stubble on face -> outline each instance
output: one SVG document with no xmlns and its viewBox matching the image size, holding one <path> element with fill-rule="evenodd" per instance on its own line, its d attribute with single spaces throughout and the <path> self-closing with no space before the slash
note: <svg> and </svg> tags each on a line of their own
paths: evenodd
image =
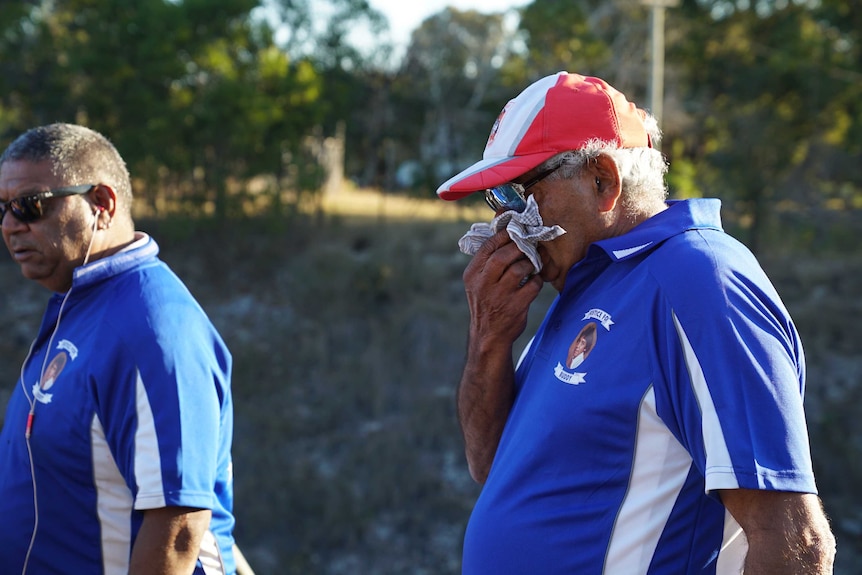
<svg viewBox="0 0 862 575">
<path fill-rule="evenodd" d="M 27 223 L 19 222 L 11 212 L 4 216 L 2 230 L 4 241 L 13 259 L 19 264 L 23 276 L 38 283 L 55 292 L 65 292 L 71 285 L 73 270 L 83 262 L 89 238 L 89 229 L 86 224 L 88 209 L 86 202 L 79 196 L 50 199 L 43 204 L 44 216 L 35 222 Z M 52 174 L 50 162 L 7 161 L 0 168 L 0 199 L 6 201 L 24 195 L 61 187 L 67 184 Z"/>
<path fill-rule="evenodd" d="M 577 177 L 570 180 L 554 180 L 537 184 L 534 194 L 544 225 L 548 226 L 559 225 L 567 232 L 549 242 L 539 242 L 538 252 L 543 264 L 541 276 L 544 281 L 552 284 L 558 292 L 562 292 L 566 278 L 571 268 L 586 256 L 588 246 L 599 238 L 598 232 L 600 218 L 592 190 Z"/>
</svg>

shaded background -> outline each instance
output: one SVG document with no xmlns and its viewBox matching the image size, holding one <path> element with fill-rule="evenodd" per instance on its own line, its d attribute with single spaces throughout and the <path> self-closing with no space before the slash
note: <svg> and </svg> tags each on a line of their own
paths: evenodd
<svg viewBox="0 0 862 575">
<path fill-rule="evenodd" d="M 601 76 L 638 102 L 648 102 L 650 10 L 637 1 L 535 1 L 505 15 L 444 9 L 420 23 L 403 55 L 386 42 L 356 41 L 356 31 L 385 40 L 386 18 L 361 0 L 304 1 L 201 0 L 80 0 L 4 1 L 0 5 L 0 147 L 30 126 L 55 121 L 81 122 L 110 136 L 126 159 L 135 178 L 137 220 L 162 243 L 163 257 L 185 279 L 226 339 L 235 356 L 237 538 L 257 573 L 457 573 L 464 525 L 478 491 L 467 476 L 452 398 L 464 355 L 467 310 L 460 279 L 466 261 L 455 244 L 470 222 L 491 214 L 434 200 L 435 185 L 479 157 L 492 122 L 505 102 L 531 81 L 562 69 Z M 862 504 L 854 490 L 862 479 L 859 328 L 862 129 L 862 15 L 845 1 L 684 1 L 667 11 L 663 150 L 671 161 L 671 197 L 721 196 L 726 227 L 756 251 L 799 324 L 809 361 L 808 415 L 819 485 L 839 539 L 838 574 L 862 573 Z M 0 257 L 0 312 L 8 324 L 0 345 L 0 402 L 5 405 L 49 294 L 23 280 L 5 252 Z M 553 295 L 548 287 L 534 307 L 534 326 Z"/>
</svg>

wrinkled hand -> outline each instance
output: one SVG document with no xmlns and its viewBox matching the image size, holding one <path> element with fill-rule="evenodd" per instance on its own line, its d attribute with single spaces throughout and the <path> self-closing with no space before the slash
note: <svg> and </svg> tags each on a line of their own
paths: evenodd
<svg viewBox="0 0 862 575">
<path fill-rule="evenodd" d="M 544 280 L 533 274 L 534 266 L 503 229 L 488 239 L 477 252 L 463 274 L 463 279 L 471 316 L 471 338 L 477 338 L 487 344 L 490 340 L 496 340 L 502 345 L 511 345 L 524 331 L 527 323 L 529 307 L 541 290 Z"/>
</svg>

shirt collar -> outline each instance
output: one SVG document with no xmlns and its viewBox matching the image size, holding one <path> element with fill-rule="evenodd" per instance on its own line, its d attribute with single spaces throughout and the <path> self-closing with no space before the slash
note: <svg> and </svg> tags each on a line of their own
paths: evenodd
<svg viewBox="0 0 862 575">
<path fill-rule="evenodd" d="M 614 261 L 620 261 L 650 251 L 672 236 L 694 229 L 711 229 L 723 232 L 720 217 L 720 199 L 708 198 L 706 199 L 672 200 L 667 202 L 668 208 L 640 224 L 626 234 L 597 242 L 593 245 L 605 252 Z"/>
<path fill-rule="evenodd" d="M 133 242 L 116 253 L 75 269 L 73 275 L 73 288 L 78 288 L 95 283 L 107 278 L 118 274 L 139 264 L 142 260 L 154 258 L 159 254 L 159 246 L 148 234 L 141 232 L 135 232 L 135 238 Z"/>
</svg>

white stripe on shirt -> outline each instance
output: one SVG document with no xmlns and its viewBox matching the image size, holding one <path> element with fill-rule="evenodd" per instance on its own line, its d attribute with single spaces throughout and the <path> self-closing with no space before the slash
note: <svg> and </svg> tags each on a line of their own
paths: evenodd
<svg viewBox="0 0 862 575">
<path fill-rule="evenodd" d="M 166 506 L 162 480 L 161 460 L 154 418 L 147 394 L 142 380 L 138 371 L 136 382 L 136 407 L 138 426 L 135 435 L 134 473 L 138 490 L 134 509 L 141 510 L 162 508 Z"/>
<path fill-rule="evenodd" d="M 91 423 L 90 433 L 92 449 L 94 480 L 96 490 L 97 512 L 100 530 L 103 570 L 105 575 L 127 575 L 129 568 L 131 537 L 131 525 L 130 516 L 133 502 L 131 494 L 110 451 L 102 425 L 95 414 Z"/>
<path fill-rule="evenodd" d="M 716 489 L 734 489 L 739 488 L 738 481 L 734 472 L 730 455 L 720 422 L 701 365 L 679 320 L 674 312 L 673 318 L 685 356 L 685 360 L 695 395 L 699 405 L 702 419 L 701 423 L 702 435 L 704 440 L 706 457 L 705 478 L 706 493 Z"/>
<path fill-rule="evenodd" d="M 646 574 L 666 524 L 691 468 L 692 460 L 690 455 L 671 433 L 657 414 L 654 389 L 651 385 L 640 403 L 632 469 L 627 492 L 618 513 L 610 539 L 603 572 L 610 575 L 622 574 L 631 575 Z"/>
<path fill-rule="evenodd" d="M 716 564 L 716 575 L 737 575 L 743 573 L 745 559 L 748 549 L 748 542 L 740 526 L 732 516 L 726 509 L 725 514 L 724 532 L 722 544 Z"/>
<path fill-rule="evenodd" d="M 701 412 L 702 420 L 701 426 L 704 439 L 706 456 L 705 487 L 706 492 L 718 489 L 738 489 L 739 485 L 735 474 L 727 445 L 703 371 L 687 336 L 675 312 L 673 318 L 684 352 L 688 371 Z M 748 548 L 747 540 L 739 525 L 729 512 L 725 510 L 725 521 L 722 545 L 716 564 L 716 575 L 741 574 Z"/>
<path fill-rule="evenodd" d="M 215 537 L 211 531 L 207 529 L 200 546 L 199 559 L 203 567 L 205 575 L 225 575 L 226 572 L 218 543 Z"/>
</svg>

